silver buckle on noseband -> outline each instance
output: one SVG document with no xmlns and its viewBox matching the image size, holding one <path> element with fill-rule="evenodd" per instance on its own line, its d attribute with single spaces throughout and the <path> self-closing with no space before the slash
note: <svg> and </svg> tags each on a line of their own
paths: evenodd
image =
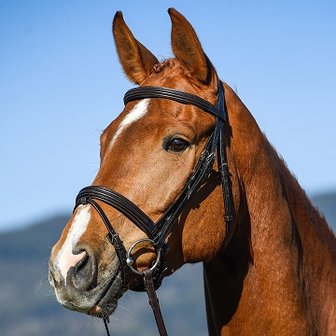
<svg viewBox="0 0 336 336">
<path fill-rule="evenodd" d="M 144 242 L 148 242 L 149 243 L 154 247 L 156 254 L 156 259 L 154 263 L 147 271 L 151 272 L 159 265 L 161 257 L 161 248 L 157 248 L 155 245 L 153 240 L 148 238 L 143 238 L 133 243 L 127 252 L 127 257 L 126 262 L 129 267 L 134 273 L 139 275 L 143 275 L 146 270 L 142 271 L 137 270 L 133 265 L 135 260 L 133 259 L 132 254 L 132 250 L 138 245 Z"/>
</svg>

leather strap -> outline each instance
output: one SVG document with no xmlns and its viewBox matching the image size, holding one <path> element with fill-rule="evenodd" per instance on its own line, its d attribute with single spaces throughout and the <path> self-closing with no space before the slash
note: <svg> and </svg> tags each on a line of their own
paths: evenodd
<svg viewBox="0 0 336 336">
<path fill-rule="evenodd" d="M 218 160 L 219 173 L 222 186 L 222 190 L 224 207 L 224 218 L 226 226 L 226 234 L 223 246 L 224 249 L 226 249 L 230 242 L 235 228 L 231 226 L 234 224 L 233 217 L 233 210 L 232 189 L 226 154 L 225 131 L 225 125 L 223 119 L 227 119 L 227 113 L 226 109 L 224 93 L 222 85 L 220 83 L 218 91 L 217 107 L 222 115 L 222 119 L 218 119 L 217 124 L 219 129 L 218 148 L 217 154 Z"/>
<path fill-rule="evenodd" d="M 223 115 L 218 111 L 217 107 L 213 105 L 207 101 L 193 94 L 169 88 L 161 87 L 145 86 L 134 88 L 126 92 L 124 99 L 125 106 L 128 102 L 141 99 L 150 98 L 160 98 L 164 99 L 173 100 L 180 103 L 185 104 L 193 105 L 198 107 L 204 111 L 209 113 L 221 119 L 225 122 L 225 119 L 223 119 Z"/>
<path fill-rule="evenodd" d="M 149 303 L 152 309 L 158 329 L 160 336 L 166 336 L 168 335 L 166 329 L 163 318 L 159 303 L 159 301 L 155 291 L 152 275 L 152 272 L 146 269 L 143 273 L 144 283 L 148 297 L 149 301 Z"/>
<path fill-rule="evenodd" d="M 146 292 L 148 296 L 149 304 L 151 306 L 156 323 L 159 333 L 160 336 L 168 336 L 167 332 L 163 318 L 159 302 L 155 289 L 153 280 L 152 273 L 150 270 L 146 270 L 142 273 L 143 275 L 144 285 Z M 110 334 L 108 326 L 109 320 L 108 318 L 104 318 L 103 321 L 106 333 L 107 336 L 110 336 Z"/>
<path fill-rule="evenodd" d="M 216 134 L 216 127 L 215 130 L 209 139 L 204 151 L 198 161 L 194 170 L 192 174 L 189 178 L 181 193 L 175 201 L 166 212 L 158 221 L 155 226 L 154 233 L 154 243 L 158 245 L 163 245 L 166 239 L 177 219 L 183 210 L 185 204 L 192 196 L 202 183 L 208 176 L 213 165 L 215 157 L 214 146 L 217 137 Z"/>
<path fill-rule="evenodd" d="M 153 232 L 155 227 L 154 223 L 139 207 L 135 206 L 133 202 L 117 192 L 102 186 L 89 186 L 82 189 L 79 193 L 76 199 L 76 204 L 84 201 L 84 203 L 86 198 L 97 199 L 113 207 L 119 211 L 136 225 L 143 231 L 147 234 L 149 238 L 153 238 Z"/>
<path fill-rule="evenodd" d="M 120 262 L 120 270 L 122 274 L 122 282 L 123 280 L 122 290 L 124 293 L 128 288 L 127 280 L 128 276 L 128 267 L 126 263 L 126 251 L 123 243 L 119 236 L 114 229 L 110 222 L 108 218 L 101 207 L 90 195 L 85 198 L 79 192 L 80 197 L 76 199 L 76 204 L 75 209 L 81 204 L 90 204 L 97 212 L 100 216 L 103 222 L 109 233 L 107 236 L 108 241 L 114 246 L 117 255 Z M 125 260 L 125 262 L 121 261 Z"/>
<path fill-rule="evenodd" d="M 108 327 L 109 319 L 108 318 L 104 318 L 103 320 L 105 328 L 105 329 L 107 336 L 110 336 L 109 328 Z"/>
</svg>

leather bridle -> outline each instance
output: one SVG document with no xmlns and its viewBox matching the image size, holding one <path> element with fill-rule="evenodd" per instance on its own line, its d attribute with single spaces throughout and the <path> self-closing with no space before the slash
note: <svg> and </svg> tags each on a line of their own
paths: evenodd
<svg viewBox="0 0 336 336">
<path fill-rule="evenodd" d="M 167 335 L 155 291 L 160 286 L 167 269 L 164 257 L 167 250 L 167 238 L 183 210 L 187 201 L 191 199 L 194 194 L 208 178 L 213 168 L 214 162 L 217 157 L 219 178 L 222 186 L 224 205 L 224 217 L 226 225 L 226 237 L 224 243 L 224 249 L 228 245 L 233 234 L 233 212 L 231 184 L 226 155 L 225 136 L 224 132 L 227 119 L 227 113 L 222 83 L 218 80 L 217 104 L 214 105 L 196 95 L 168 88 L 147 86 L 134 88 L 126 92 L 124 99 L 124 104 L 137 100 L 149 98 L 168 99 L 183 104 L 193 105 L 216 117 L 215 127 L 196 165 L 179 196 L 157 222 L 148 217 L 138 206 L 124 196 L 115 191 L 102 186 L 89 186 L 82 189 L 76 199 L 75 209 L 82 204 L 91 204 L 100 216 L 108 231 L 108 240 L 114 245 L 119 261 L 123 284 L 122 293 L 128 289 L 127 281 L 129 270 L 143 277 L 144 287 L 135 288 L 131 290 L 146 290 L 151 304 L 158 327 L 161 336 Z M 97 201 L 103 202 L 119 211 L 149 237 L 136 241 L 127 252 L 123 243 L 100 205 Z M 141 272 L 134 267 L 134 261 L 132 257 L 132 252 L 136 246 L 145 242 L 150 243 L 156 252 L 156 259 L 149 269 Z M 106 318 L 104 320 L 106 330 L 109 336 Z"/>
</svg>

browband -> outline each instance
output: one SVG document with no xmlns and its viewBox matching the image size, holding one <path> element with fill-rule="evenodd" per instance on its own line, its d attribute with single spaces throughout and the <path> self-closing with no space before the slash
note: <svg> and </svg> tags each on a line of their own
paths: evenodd
<svg viewBox="0 0 336 336">
<path fill-rule="evenodd" d="M 124 99 L 125 106 L 128 102 L 140 99 L 151 98 L 159 98 L 173 100 L 180 103 L 184 104 L 188 104 L 196 106 L 203 110 L 224 121 L 225 122 L 226 114 L 221 113 L 216 106 L 201 98 L 193 94 L 169 88 L 161 87 L 144 86 L 140 87 L 134 88 L 126 92 Z"/>
</svg>

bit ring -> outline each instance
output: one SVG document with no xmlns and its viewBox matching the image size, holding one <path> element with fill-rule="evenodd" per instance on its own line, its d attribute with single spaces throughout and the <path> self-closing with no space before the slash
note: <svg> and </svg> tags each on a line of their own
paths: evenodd
<svg viewBox="0 0 336 336">
<path fill-rule="evenodd" d="M 149 269 L 150 273 L 151 272 L 159 265 L 161 257 L 161 248 L 158 249 L 156 248 L 153 240 L 148 238 L 143 238 L 133 243 L 127 252 L 127 256 L 126 262 L 129 267 L 134 273 L 139 275 L 143 275 L 144 271 L 140 271 L 136 269 L 133 265 L 134 264 L 134 260 L 132 257 L 132 250 L 138 245 L 144 242 L 148 242 L 149 243 L 154 247 L 156 254 L 156 259 L 154 263 Z"/>
</svg>

